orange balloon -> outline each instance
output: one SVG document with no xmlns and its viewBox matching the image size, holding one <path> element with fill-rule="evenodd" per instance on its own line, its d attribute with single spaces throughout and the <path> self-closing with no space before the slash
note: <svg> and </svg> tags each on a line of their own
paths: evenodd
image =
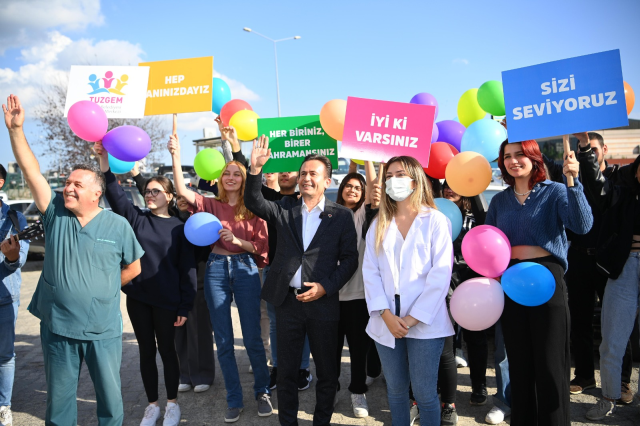
<svg viewBox="0 0 640 426">
<path fill-rule="evenodd" d="M 337 140 L 342 140 L 346 113 L 347 102 L 341 99 L 335 99 L 326 103 L 322 108 L 320 114 L 320 118 L 321 126 L 329 136 Z"/>
<path fill-rule="evenodd" d="M 483 192 L 490 184 L 492 177 L 492 171 L 490 163 L 480 154 L 472 151 L 468 151 L 455 155 L 449 162 L 446 168 L 445 175 L 447 183 L 453 191 L 460 195 L 467 197 L 475 196 Z"/>
<path fill-rule="evenodd" d="M 627 112 L 628 116 L 630 114 L 634 106 L 635 102 L 635 95 L 633 90 L 631 86 L 626 82 L 624 82 L 624 89 L 625 97 Z"/>
</svg>

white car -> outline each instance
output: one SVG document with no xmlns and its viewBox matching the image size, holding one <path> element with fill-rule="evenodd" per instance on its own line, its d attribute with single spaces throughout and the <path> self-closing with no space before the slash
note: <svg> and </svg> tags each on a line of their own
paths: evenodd
<svg viewBox="0 0 640 426">
<path fill-rule="evenodd" d="M 483 193 L 485 199 L 487 203 L 487 207 L 490 203 L 492 198 L 497 194 L 508 188 L 508 185 L 498 185 L 492 184 L 488 186 L 488 187 Z"/>
<path fill-rule="evenodd" d="M 30 206 L 33 201 L 32 199 L 7 200 L 6 201 L 3 197 L 3 203 L 6 203 L 12 211 L 13 210 L 18 211 L 18 212 L 23 213 Z"/>
<path fill-rule="evenodd" d="M 1 198 L 3 202 L 5 202 L 9 200 L 9 198 L 6 192 L 2 191 L 0 191 L 0 200 Z"/>
</svg>

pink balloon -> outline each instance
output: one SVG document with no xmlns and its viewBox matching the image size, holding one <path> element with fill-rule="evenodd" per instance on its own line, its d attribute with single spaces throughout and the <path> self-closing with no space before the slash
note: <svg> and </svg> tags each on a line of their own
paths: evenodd
<svg viewBox="0 0 640 426">
<path fill-rule="evenodd" d="M 99 105 L 93 102 L 84 100 L 74 103 L 70 108 L 67 116 L 68 124 L 75 135 L 81 139 L 91 142 L 95 142 L 101 140 L 107 132 L 108 126 L 108 120 L 105 112 Z"/>
<path fill-rule="evenodd" d="M 470 268 L 482 276 L 493 278 L 501 276 L 503 272 L 507 269 L 511 256 L 511 248 L 510 243 L 507 237 L 502 231 L 495 227 L 488 225 L 481 225 L 473 228 L 464 236 L 462 243 L 462 253 L 465 260 Z"/>
<path fill-rule="evenodd" d="M 503 311 L 504 305 L 504 293 L 502 287 L 496 280 L 489 278 L 472 278 L 459 285 L 454 291 L 450 301 L 450 312 L 456 322 L 465 329 L 473 331 L 479 331 L 487 329 L 496 323 L 499 319 Z"/>
</svg>

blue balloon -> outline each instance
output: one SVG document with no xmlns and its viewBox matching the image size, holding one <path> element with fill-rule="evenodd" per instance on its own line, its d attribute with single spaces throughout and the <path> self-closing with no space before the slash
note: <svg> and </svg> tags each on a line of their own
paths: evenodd
<svg viewBox="0 0 640 426">
<path fill-rule="evenodd" d="M 545 266 L 532 262 L 523 262 L 514 265 L 505 271 L 502 277 L 501 282 L 504 292 L 514 301 L 519 304 L 526 306 L 538 306 L 543 304 L 550 300 L 555 291 L 556 284 L 552 273 Z"/>
<path fill-rule="evenodd" d="M 461 140 L 461 148 L 460 152 L 471 151 L 479 153 L 483 156 L 490 162 L 495 161 L 498 157 L 501 143 L 507 138 L 507 130 L 499 123 L 491 119 L 481 119 L 471 123 L 464 133 Z"/>
<path fill-rule="evenodd" d="M 226 82 L 219 78 L 213 78 L 212 83 L 212 113 L 220 114 L 221 109 L 225 104 L 231 100 L 231 92 L 229 87 Z"/>
<path fill-rule="evenodd" d="M 219 238 L 219 231 L 223 228 L 219 220 L 216 216 L 206 212 L 201 212 L 192 215 L 186 222 L 184 228 L 185 235 L 188 241 L 197 246 L 208 246 L 215 243 Z"/>
<path fill-rule="evenodd" d="M 452 240 L 456 240 L 460 233 L 462 228 L 463 220 L 462 214 L 459 208 L 456 204 L 449 200 L 444 198 L 437 198 L 434 200 L 439 211 L 443 213 L 449 219 L 451 223 L 452 233 Z"/>
<path fill-rule="evenodd" d="M 120 160 L 114 157 L 110 154 L 108 154 L 108 162 L 112 173 L 117 174 L 123 174 L 127 173 L 132 170 L 136 162 L 128 162 Z"/>
</svg>

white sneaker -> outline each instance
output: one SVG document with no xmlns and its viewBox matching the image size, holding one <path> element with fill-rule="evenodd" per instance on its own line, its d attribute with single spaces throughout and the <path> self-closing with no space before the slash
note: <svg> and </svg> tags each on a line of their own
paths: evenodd
<svg viewBox="0 0 640 426">
<path fill-rule="evenodd" d="M 465 358 L 464 357 L 464 352 L 460 349 L 456 349 L 455 361 L 457 366 L 457 368 L 463 368 L 468 366 L 468 364 Z"/>
<path fill-rule="evenodd" d="M 181 413 L 178 403 L 174 403 L 168 402 L 166 408 L 164 417 L 163 426 L 176 426 L 180 423 Z"/>
<path fill-rule="evenodd" d="M 485 421 L 486 423 L 494 425 L 499 424 L 503 422 L 505 418 L 505 412 L 500 409 L 499 407 L 495 406 L 493 406 L 491 410 L 486 414 Z"/>
<path fill-rule="evenodd" d="M 160 416 L 160 407 L 151 403 L 145 410 L 143 418 L 139 426 L 155 426 L 157 421 Z"/>
<path fill-rule="evenodd" d="M 421 419 L 420 418 L 419 410 L 417 404 L 414 402 L 412 402 L 410 410 L 410 426 L 413 426 L 417 420 Z"/>
<path fill-rule="evenodd" d="M 191 390 L 191 385 L 189 384 L 179 384 L 178 391 L 179 392 L 186 392 Z"/>
<path fill-rule="evenodd" d="M 12 413 L 10 407 L 11 406 L 4 406 L 0 407 L 0 425 L 3 426 L 11 426 L 13 425 L 12 420 Z"/>
<path fill-rule="evenodd" d="M 613 413 L 616 406 L 615 402 L 602 398 L 586 413 L 586 418 L 590 420 L 601 420 Z"/>
<path fill-rule="evenodd" d="M 204 392 L 210 389 L 210 385 L 204 384 L 200 385 L 196 385 L 194 388 L 194 392 L 196 393 L 199 393 Z"/>
<path fill-rule="evenodd" d="M 368 417 L 368 406 L 365 394 L 351 394 L 351 399 L 354 415 L 357 418 L 361 418 Z"/>
</svg>

